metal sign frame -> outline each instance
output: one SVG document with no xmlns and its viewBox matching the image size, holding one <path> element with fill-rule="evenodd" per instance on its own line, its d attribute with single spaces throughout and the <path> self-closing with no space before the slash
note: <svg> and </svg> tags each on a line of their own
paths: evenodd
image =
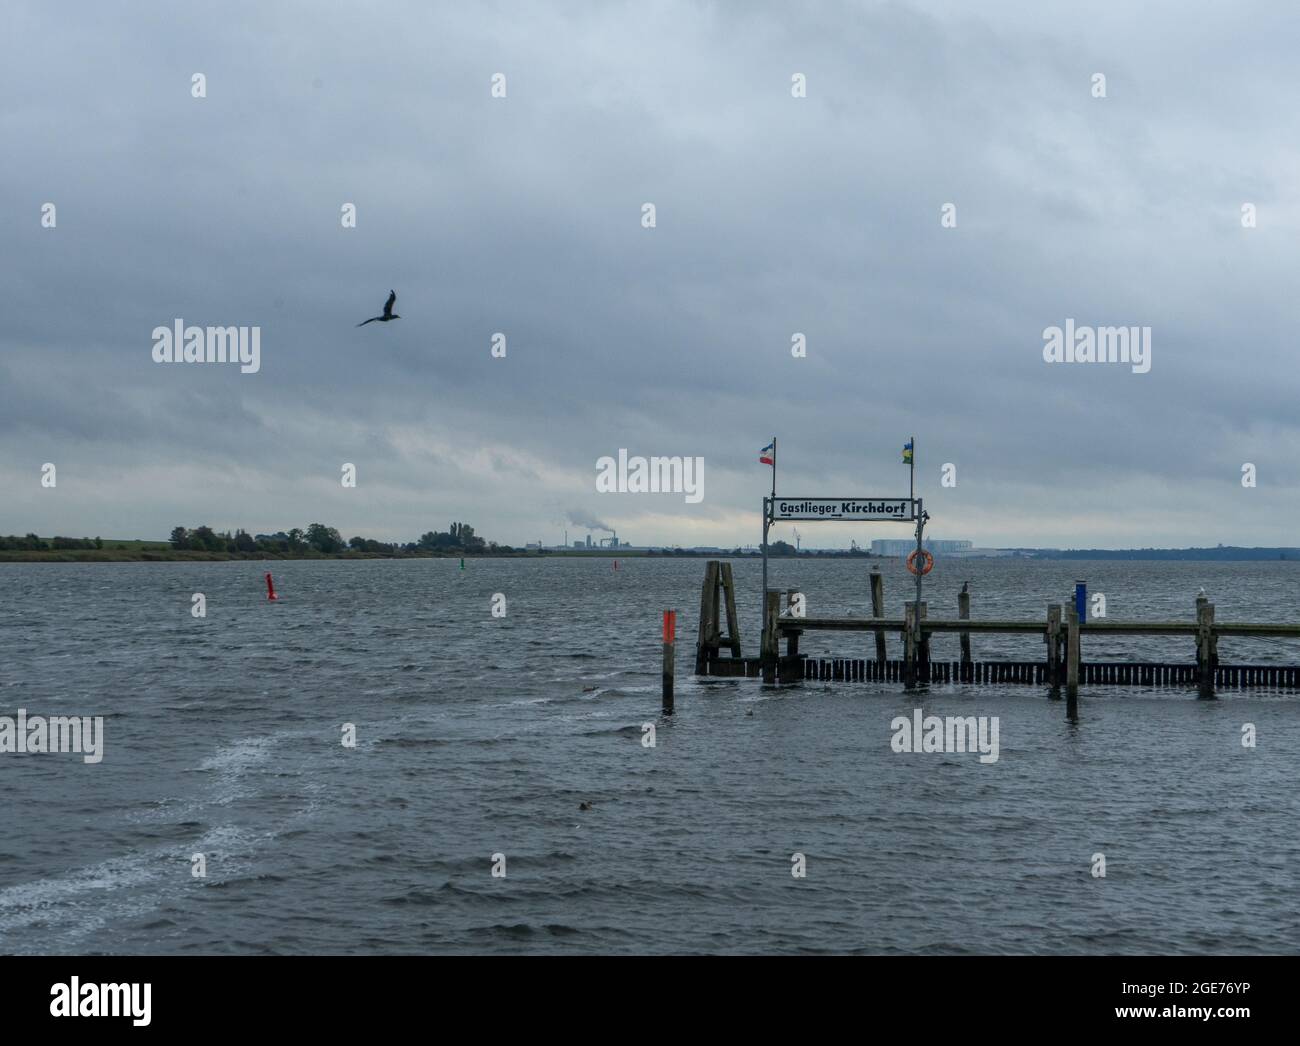
<svg viewBox="0 0 1300 1046">
<path fill-rule="evenodd" d="M 763 535 L 762 542 L 763 576 L 761 611 L 766 631 L 766 594 L 768 590 L 768 535 L 771 524 L 778 521 L 891 522 L 915 522 L 916 542 L 918 561 L 922 559 L 924 527 L 929 518 L 923 507 L 923 499 L 913 497 L 897 498 L 778 498 L 774 495 L 763 498 Z M 910 514 L 903 515 L 887 514 L 824 514 L 775 516 L 777 501 L 789 503 L 854 504 L 886 503 L 910 506 Z M 918 567 L 916 574 L 916 611 L 914 622 L 918 642 L 920 638 L 920 605 L 922 601 L 922 575 Z"/>
<path fill-rule="evenodd" d="M 769 497 L 764 499 L 764 510 L 772 522 L 781 521 L 813 521 L 832 520 L 856 522 L 899 522 L 913 521 L 917 518 L 920 502 L 916 498 L 870 497 L 830 498 L 820 497 Z M 823 506 L 832 509 L 824 513 L 805 506 Z M 888 506 L 898 506 L 897 511 L 890 511 Z M 791 506 L 784 512 L 780 511 L 782 506 Z M 862 511 L 855 511 L 855 507 L 860 507 Z"/>
</svg>

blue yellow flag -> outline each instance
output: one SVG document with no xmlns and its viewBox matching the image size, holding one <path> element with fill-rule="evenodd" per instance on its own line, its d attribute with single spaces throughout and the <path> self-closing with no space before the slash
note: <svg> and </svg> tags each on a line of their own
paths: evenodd
<svg viewBox="0 0 1300 1046">
<path fill-rule="evenodd" d="M 903 454 L 902 463 L 909 464 L 913 464 L 913 440 L 908 440 L 903 447 Z"/>
</svg>

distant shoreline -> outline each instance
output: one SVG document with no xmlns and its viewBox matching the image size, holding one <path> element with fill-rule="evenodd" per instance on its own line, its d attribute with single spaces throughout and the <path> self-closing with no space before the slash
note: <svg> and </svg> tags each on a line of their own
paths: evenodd
<svg viewBox="0 0 1300 1046">
<path fill-rule="evenodd" d="M 532 550 L 469 552 L 417 552 L 394 555 L 350 551 L 331 554 L 316 553 L 308 554 L 294 553 L 276 554 L 260 552 L 236 553 L 172 549 L 162 546 L 120 549 L 0 550 L 0 564 L 11 562 L 187 562 L 348 560 L 387 560 L 400 561 L 417 559 L 574 558 L 626 559 L 639 558 L 761 558 L 760 552 L 708 552 L 685 550 Z M 820 554 L 805 553 L 798 557 L 812 559 L 850 558 L 877 558 L 862 553 L 828 552 Z M 797 558 L 792 555 L 773 554 L 769 558 Z"/>
<path fill-rule="evenodd" d="M 561 549 L 466 552 L 456 551 L 422 551 L 393 555 L 350 550 L 338 553 L 238 553 L 173 549 L 162 543 L 131 542 L 136 547 L 114 548 L 106 544 L 102 549 L 0 550 L 0 564 L 25 562 L 50 563 L 89 562 L 192 562 L 348 560 L 597 558 L 601 559 L 676 558 L 699 559 L 759 559 L 761 551 L 699 551 L 687 549 Z M 940 556 L 938 560 L 951 563 L 978 560 L 1059 562 L 1064 561 L 1127 561 L 1238 562 L 1283 561 L 1300 562 L 1300 548 L 1234 547 L 1121 550 L 1096 549 L 1078 550 L 1007 549 L 1004 556 L 984 557 Z M 770 552 L 769 559 L 832 560 L 895 560 L 893 556 L 876 556 L 861 550 L 806 550 L 798 553 Z"/>
</svg>

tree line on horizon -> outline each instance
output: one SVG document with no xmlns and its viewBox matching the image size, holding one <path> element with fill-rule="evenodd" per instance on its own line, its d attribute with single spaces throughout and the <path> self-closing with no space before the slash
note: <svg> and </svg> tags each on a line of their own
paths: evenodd
<svg viewBox="0 0 1300 1046">
<path fill-rule="evenodd" d="M 96 549 L 103 549 L 104 545 L 102 538 L 74 538 L 57 536 L 47 541 L 32 532 L 24 536 L 10 535 L 0 535 L 0 551 L 50 551 Z"/>
<path fill-rule="evenodd" d="M 345 540 L 337 529 L 320 523 L 312 523 L 304 530 L 300 528 L 268 534 L 251 535 L 244 530 L 217 532 L 205 524 L 191 530 L 179 525 L 172 530 L 169 540 L 173 549 L 249 555 L 253 554 L 327 556 L 352 553 L 381 556 L 400 556 L 440 554 L 468 554 L 515 551 L 509 546 L 499 545 L 476 535 L 472 525 L 453 521 L 447 531 L 428 531 L 415 542 L 389 543 L 357 536 Z"/>
<path fill-rule="evenodd" d="M 373 556 L 465 555 L 516 551 L 511 547 L 478 537 L 470 524 L 453 522 L 447 531 L 428 531 L 414 542 L 391 543 L 355 536 L 345 541 L 337 529 L 320 523 L 312 523 L 305 529 L 296 528 L 271 534 L 252 535 L 242 529 L 218 532 L 206 524 L 190 529 L 180 525 L 172 529 L 168 542 L 173 550 L 249 556 L 266 555 L 326 556 L 355 554 Z M 102 538 L 77 538 L 58 536 L 46 540 L 30 532 L 25 535 L 0 535 L 0 551 L 27 552 L 121 549 L 122 545 L 105 544 Z"/>
</svg>

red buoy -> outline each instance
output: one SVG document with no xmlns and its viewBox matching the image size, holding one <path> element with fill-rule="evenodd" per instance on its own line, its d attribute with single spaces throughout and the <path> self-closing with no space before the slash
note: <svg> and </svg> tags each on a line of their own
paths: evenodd
<svg viewBox="0 0 1300 1046">
<path fill-rule="evenodd" d="M 278 598 L 275 591 L 271 573 L 265 573 L 265 577 L 267 588 L 267 599 L 274 602 Z"/>
</svg>

